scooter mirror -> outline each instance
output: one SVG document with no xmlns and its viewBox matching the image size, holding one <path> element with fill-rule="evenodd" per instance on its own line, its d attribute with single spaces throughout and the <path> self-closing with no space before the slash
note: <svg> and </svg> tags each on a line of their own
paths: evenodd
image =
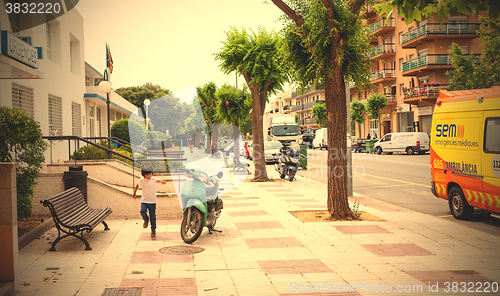
<svg viewBox="0 0 500 296">
<path fill-rule="evenodd" d="M 217 175 L 217 176 L 220 180 L 223 176 L 223 172 L 219 172 Z"/>
</svg>

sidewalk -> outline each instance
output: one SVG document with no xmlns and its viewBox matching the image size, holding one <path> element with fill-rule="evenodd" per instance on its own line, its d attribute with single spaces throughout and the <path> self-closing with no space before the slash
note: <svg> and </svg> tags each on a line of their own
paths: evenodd
<svg viewBox="0 0 500 296">
<path fill-rule="evenodd" d="M 159 220 L 156 238 L 150 238 L 150 229 L 143 229 L 139 214 L 136 219 L 107 219 L 110 230 L 105 232 L 102 226 L 87 236 L 93 250 L 85 252 L 83 243 L 73 238 L 67 238 L 58 243 L 56 252 L 49 252 L 50 244 L 57 234 L 55 227 L 19 251 L 20 271 L 17 295 L 102 295 L 106 289 L 122 288 L 106 295 L 382 295 L 388 294 L 449 295 L 462 289 L 462 281 L 470 291 L 486 292 L 487 286 L 491 294 L 499 295 L 500 269 L 499 237 L 476 231 L 453 222 L 408 210 L 357 194 L 350 199 L 351 207 L 356 198 L 361 204 L 359 209 L 381 218 L 386 221 L 302 222 L 288 212 L 293 211 L 326 209 L 326 185 L 299 177 L 294 182 L 282 181 L 263 183 L 243 182 L 233 190 L 224 190 L 224 208 L 216 226 L 222 233 L 209 234 L 205 227 L 201 237 L 192 245 L 204 248 L 201 253 L 174 255 L 159 252 L 162 248 L 174 246 L 189 248 L 180 237 L 180 220 Z M 240 172 L 220 183 L 227 188 L 247 177 Z M 269 171 L 269 175 L 279 179 L 274 173 Z M 142 294 L 132 294 L 142 289 Z"/>
</svg>

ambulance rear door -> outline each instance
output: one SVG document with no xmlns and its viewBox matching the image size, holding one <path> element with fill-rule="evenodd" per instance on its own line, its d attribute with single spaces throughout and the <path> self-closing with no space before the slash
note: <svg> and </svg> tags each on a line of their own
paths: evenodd
<svg viewBox="0 0 500 296">
<path fill-rule="evenodd" d="M 500 110 L 494 110 L 492 111 L 485 111 L 484 132 L 484 143 L 482 159 L 483 181 L 483 190 L 487 209 L 496 212 L 500 212 Z"/>
</svg>

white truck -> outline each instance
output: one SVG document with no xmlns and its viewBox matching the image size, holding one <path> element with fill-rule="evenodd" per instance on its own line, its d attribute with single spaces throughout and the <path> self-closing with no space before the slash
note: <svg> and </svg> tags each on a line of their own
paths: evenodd
<svg viewBox="0 0 500 296">
<path fill-rule="evenodd" d="M 283 143 L 287 143 L 294 142 L 299 143 L 300 136 L 299 127 L 295 121 L 295 116 L 292 114 L 277 114 L 269 113 L 264 115 L 263 119 L 263 123 L 264 141 L 279 141 Z"/>
</svg>

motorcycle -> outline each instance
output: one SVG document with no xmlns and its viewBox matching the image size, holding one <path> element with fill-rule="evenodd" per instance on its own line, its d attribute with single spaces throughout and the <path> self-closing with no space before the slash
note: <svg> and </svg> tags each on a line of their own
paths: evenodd
<svg viewBox="0 0 500 296">
<path fill-rule="evenodd" d="M 298 144 L 294 143 L 287 144 L 280 148 L 281 155 L 278 159 L 278 163 L 275 164 L 275 169 L 279 174 L 281 179 L 284 179 L 287 175 L 289 178 L 289 182 L 293 181 L 295 175 L 299 167 L 300 155 L 300 148 Z"/>
<path fill-rule="evenodd" d="M 223 202 L 218 196 L 219 191 L 224 190 L 219 187 L 219 181 L 222 177 L 224 173 L 220 172 L 215 176 L 210 176 L 204 171 L 199 169 L 183 170 L 180 171 L 186 173 L 188 178 L 181 190 L 181 200 L 183 211 L 183 218 L 180 231 L 181 236 L 184 242 L 190 244 L 196 241 L 200 236 L 205 225 L 208 229 L 211 235 L 213 231 L 218 232 L 223 232 L 214 228 L 217 220 L 220 216 L 223 206 Z"/>
</svg>

